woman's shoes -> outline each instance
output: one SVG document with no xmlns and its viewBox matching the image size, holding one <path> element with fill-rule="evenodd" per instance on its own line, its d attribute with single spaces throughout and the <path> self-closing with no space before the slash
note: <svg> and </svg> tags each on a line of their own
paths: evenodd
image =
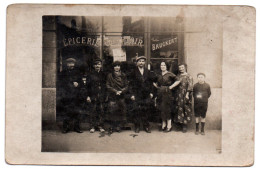
<svg viewBox="0 0 260 169">
<path fill-rule="evenodd" d="M 160 128 L 160 131 L 164 132 L 167 128 L 166 126 L 162 128 Z"/>
<path fill-rule="evenodd" d="M 187 132 L 187 125 L 185 124 L 183 124 L 182 132 L 185 133 Z"/>
<path fill-rule="evenodd" d="M 171 131 L 172 128 L 167 128 L 163 131 L 165 132 L 166 132 L 166 133 Z"/>
</svg>

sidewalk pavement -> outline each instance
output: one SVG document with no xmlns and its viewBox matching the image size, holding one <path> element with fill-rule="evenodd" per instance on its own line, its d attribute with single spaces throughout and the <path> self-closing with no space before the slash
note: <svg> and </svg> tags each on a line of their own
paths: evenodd
<svg viewBox="0 0 260 169">
<path fill-rule="evenodd" d="M 147 133 L 144 131 L 140 131 L 140 133 L 136 133 L 132 130 L 124 130 L 119 133 L 115 132 L 110 135 L 107 131 L 104 135 L 97 131 L 95 133 L 91 133 L 86 130 L 80 134 L 72 131 L 66 134 L 61 133 L 61 131 L 57 130 L 42 130 L 42 152 L 71 152 L 102 153 L 177 153 L 181 154 L 186 153 L 203 153 L 201 154 L 210 153 L 221 153 L 221 130 L 206 130 L 206 135 L 195 135 L 193 129 L 185 133 L 174 131 L 167 133 L 161 132 L 155 129 L 151 133 Z"/>
</svg>

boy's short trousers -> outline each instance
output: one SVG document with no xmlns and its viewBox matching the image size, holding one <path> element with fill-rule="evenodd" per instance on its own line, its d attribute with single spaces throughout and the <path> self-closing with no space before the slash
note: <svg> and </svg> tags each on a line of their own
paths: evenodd
<svg viewBox="0 0 260 169">
<path fill-rule="evenodd" d="M 200 117 L 205 118 L 206 116 L 207 109 L 208 107 L 208 103 L 206 102 L 198 102 L 196 103 L 195 101 L 194 106 L 195 117 Z"/>
</svg>

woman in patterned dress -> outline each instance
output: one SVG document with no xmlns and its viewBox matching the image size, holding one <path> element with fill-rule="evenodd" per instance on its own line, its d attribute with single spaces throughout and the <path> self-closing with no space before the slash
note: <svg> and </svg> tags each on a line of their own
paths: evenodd
<svg viewBox="0 0 260 169">
<path fill-rule="evenodd" d="M 173 103 L 174 99 L 172 91 L 180 82 L 176 75 L 166 70 L 169 69 L 169 65 L 167 65 L 165 61 L 162 61 L 160 65 L 161 71 L 161 72 L 158 77 L 157 83 L 154 83 L 154 85 L 157 89 L 158 90 L 157 95 L 158 107 L 161 113 L 162 125 L 162 131 L 169 132 L 170 132 L 172 127 L 171 123 L 172 119 L 171 115 Z"/>
<path fill-rule="evenodd" d="M 193 78 L 186 72 L 187 70 L 187 65 L 185 64 L 179 64 L 178 66 L 179 70 L 179 74 L 177 75 L 178 79 L 179 77 L 180 83 L 178 86 L 176 93 L 176 109 L 174 117 L 174 122 L 177 123 L 181 124 L 182 128 L 182 131 L 185 133 L 187 130 L 187 123 L 191 121 L 192 105 L 192 94 L 193 82 Z"/>
</svg>

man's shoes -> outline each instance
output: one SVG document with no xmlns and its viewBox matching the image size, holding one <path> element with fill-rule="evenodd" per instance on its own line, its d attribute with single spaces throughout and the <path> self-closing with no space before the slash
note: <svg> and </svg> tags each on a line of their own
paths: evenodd
<svg viewBox="0 0 260 169">
<path fill-rule="evenodd" d="M 113 132 L 113 128 L 112 127 L 108 129 L 108 131 L 111 135 Z"/>
<path fill-rule="evenodd" d="M 195 135 L 198 135 L 199 133 L 200 132 L 196 130 L 195 133 Z"/>
<path fill-rule="evenodd" d="M 78 133 L 82 133 L 84 132 L 79 129 L 81 128 L 77 128 L 73 130 Z"/>
<path fill-rule="evenodd" d="M 104 133 L 106 131 L 102 128 L 99 129 L 101 133 Z"/>
<path fill-rule="evenodd" d="M 121 132 L 121 128 L 120 127 L 116 127 L 116 132 L 120 133 Z"/>
<path fill-rule="evenodd" d="M 135 133 L 139 133 L 140 132 L 140 128 L 138 127 L 136 128 L 135 129 Z"/>
<path fill-rule="evenodd" d="M 145 130 L 147 133 L 151 133 L 151 131 L 149 127 L 146 127 Z"/>
<path fill-rule="evenodd" d="M 65 134 L 69 132 L 69 128 L 64 128 L 62 132 L 63 133 Z"/>
<path fill-rule="evenodd" d="M 94 133 L 95 132 L 95 128 L 91 128 L 90 131 L 90 133 Z"/>
<path fill-rule="evenodd" d="M 205 135 L 205 132 L 203 131 L 201 131 L 201 135 Z"/>
</svg>

